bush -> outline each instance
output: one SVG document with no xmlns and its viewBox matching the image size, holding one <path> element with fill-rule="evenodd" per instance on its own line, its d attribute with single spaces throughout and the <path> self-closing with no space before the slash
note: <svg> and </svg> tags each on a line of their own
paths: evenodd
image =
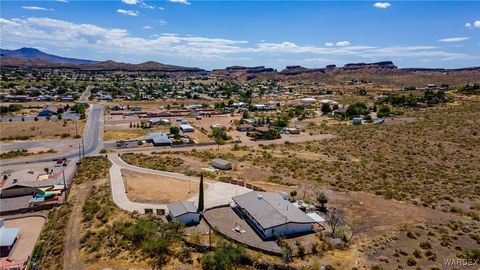
<svg viewBox="0 0 480 270">
<path fill-rule="evenodd" d="M 382 118 L 390 115 L 391 114 L 391 110 L 390 106 L 386 105 L 382 105 L 377 111 L 377 117 L 381 117 Z"/>
<path fill-rule="evenodd" d="M 416 261 L 413 257 L 409 257 L 411 258 L 408 258 L 407 263 L 408 266 L 414 266 L 418 263 Z"/>
<path fill-rule="evenodd" d="M 128 230 L 126 235 L 127 239 L 131 240 L 134 245 L 139 246 L 143 240 L 145 240 L 152 236 L 155 231 L 157 230 L 157 226 L 154 221 L 145 218 L 141 218 L 134 223 L 132 227 Z"/>
<path fill-rule="evenodd" d="M 214 252 L 210 252 L 203 255 L 201 261 L 202 269 L 217 270 L 230 269 L 238 265 L 250 265 L 253 263 L 251 258 L 245 253 L 245 249 L 242 247 L 234 244 L 220 243 Z"/>
<path fill-rule="evenodd" d="M 361 102 L 357 102 L 352 104 L 347 108 L 347 109 L 346 113 L 347 117 L 351 118 L 355 116 L 364 115 L 368 114 L 369 111 L 367 106 L 365 103 Z"/>
</svg>

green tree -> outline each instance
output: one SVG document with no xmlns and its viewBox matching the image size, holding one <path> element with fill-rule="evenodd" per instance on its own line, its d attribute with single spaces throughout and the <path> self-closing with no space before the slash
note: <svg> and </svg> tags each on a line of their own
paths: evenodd
<svg viewBox="0 0 480 270">
<path fill-rule="evenodd" d="M 389 106 L 385 104 L 383 105 L 381 105 L 379 109 L 378 107 L 377 114 L 378 117 L 382 117 L 389 116 L 391 114 L 391 110 L 390 106 Z"/>
<path fill-rule="evenodd" d="M 351 118 L 355 116 L 364 115 L 368 114 L 368 108 L 366 104 L 362 102 L 355 102 L 349 106 L 346 113 L 347 117 Z"/>
<path fill-rule="evenodd" d="M 294 190 L 290 192 L 290 195 L 292 198 L 293 201 L 296 196 L 297 196 L 297 192 L 298 191 Z"/>
<path fill-rule="evenodd" d="M 175 126 L 171 126 L 173 127 L 170 127 L 170 134 L 171 134 L 176 138 L 180 137 L 179 136 L 180 131 L 179 127 Z"/>
<path fill-rule="evenodd" d="M 318 191 L 316 195 L 316 198 L 317 202 L 321 204 L 321 208 L 324 209 L 325 209 L 325 204 L 328 203 L 328 198 L 324 192 L 322 191 Z"/>
<path fill-rule="evenodd" d="M 327 114 L 331 112 L 332 110 L 330 104 L 326 103 L 323 103 L 321 109 L 321 110 L 323 114 Z"/>
</svg>

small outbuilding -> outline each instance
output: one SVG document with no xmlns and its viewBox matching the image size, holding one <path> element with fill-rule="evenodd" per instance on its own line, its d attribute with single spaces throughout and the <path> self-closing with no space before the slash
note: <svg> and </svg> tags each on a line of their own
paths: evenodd
<svg viewBox="0 0 480 270">
<path fill-rule="evenodd" d="M 212 167 L 223 170 L 228 170 L 232 169 L 232 163 L 228 161 L 221 159 L 213 159 L 212 162 Z"/>
<path fill-rule="evenodd" d="M 361 125 L 362 123 L 362 118 L 360 117 L 354 117 L 352 120 L 352 124 L 355 125 Z"/>
<path fill-rule="evenodd" d="M 177 220 L 181 223 L 185 225 L 190 225 L 199 223 L 200 219 L 200 213 L 198 213 L 198 210 L 194 203 L 190 201 L 180 201 L 167 205 L 168 211 L 168 217 L 172 220 Z"/>
<path fill-rule="evenodd" d="M 179 126 L 181 131 L 184 132 L 194 132 L 194 128 L 191 125 L 187 124 L 182 124 Z"/>
</svg>

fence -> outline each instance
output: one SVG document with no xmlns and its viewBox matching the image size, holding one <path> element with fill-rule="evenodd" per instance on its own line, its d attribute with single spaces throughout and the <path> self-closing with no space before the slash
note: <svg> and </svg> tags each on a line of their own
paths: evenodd
<svg viewBox="0 0 480 270">
<path fill-rule="evenodd" d="M 248 188 L 253 190 L 255 191 L 264 192 L 266 191 L 262 188 L 246 182 L 245 181 L 237 180 L 236 180 L 231 177 L 221 177 L 219 180 L 222 182 L 236 185 Z"/>
</svg>

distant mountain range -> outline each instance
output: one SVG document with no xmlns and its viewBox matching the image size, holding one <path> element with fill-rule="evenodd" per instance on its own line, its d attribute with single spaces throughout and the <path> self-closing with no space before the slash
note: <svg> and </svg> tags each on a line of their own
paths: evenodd
<svg viewBox="0 0 480 270">
<path fill-rule="evenodd" d="M 16 50 L 12 50 L 0 49 L 1 65 L 5 67 L 26 67 L 49 68 L 66 68 L 90 71 L 148 71 L 169 72 L 200 73 L 205 72 L 205 70 L 193 67 L 187 67 L 168 65 L 152 61 L 139 64 L 133 64 L 111 61 L 113 60 L 101 61 L 96 61 L 64 57 L 48 54 L 34 48 L 23 48 Z"/>
<path fill-rule="evenodd" d="M 33 48 L 23 48 L 15 50 L 0 49 L 0 54 L 6 57 L 17 58 L 21 58 L 31 60 L 36 60 L 36 59 L 49 62 L 63 64 L 90 64 L 97 63 L 97 61 L 88 60 L 72 58 L 63 57 L 55 55 L 48 54 L 37 49 Z"/>
</svg>

